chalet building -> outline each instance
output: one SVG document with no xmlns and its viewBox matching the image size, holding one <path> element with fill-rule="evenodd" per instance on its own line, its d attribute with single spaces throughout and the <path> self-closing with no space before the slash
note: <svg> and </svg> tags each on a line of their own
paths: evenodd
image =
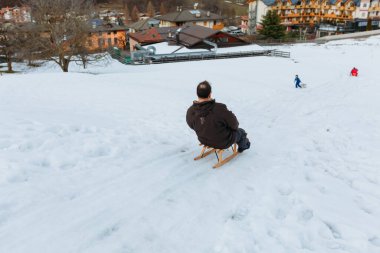
<svg viewBox="0 0 380 253">
<path fill-rule="evenodd" d="M 323 23 L 336 23 L 340 24 L 349 23 L 356 23 L 360 26 L 366 25 L 368 19 L 376 20 L 380 20 L 380 13 L 379 0 L 292 0 L 248 0 L 249 4 L 249 20 L 256 20 L 257 29 L 260 29 L 260 22 L 268 10 L 275 10 L 281 19 L 281 23 L 289 29 L 293 26 L 305 25 L 312 26 Z M 372 24 L 378 25 L 375 21 Z"/>
<path fill-rule="evenodd" d="M 105 25 L 100 25 L 102 26 L 93 27 L 91 31 L 88 35 L 87 45 L 91 51 L 99 51 L 110 48 L 115 47 L 121 49 L 125 49 L 127 46 L 127 32 L 129 31 L 129 27 L 125 26 Z"/>
<path fill-rule="evenodd" d="M 129 25 L 131 33 L 141 32 L 142 31 L 147 30 L 154 27 L 159 27 L 160 21 L 156 19 L 152 18 L 148 18 L 146 19 L 142 19 L 134 23 L 130 24 Z"/>
<path fill-rule="evenodd" d="M 380 23 L 380 7 L 379 0 L 361 0 L 359 6 L 356 11 L 356 18 L 355 20 L 360 31 L 361 30 L 365 30 L 368 24 L 368 22 L 371 22 L 373 28 L 379 28 L 380 26 L 379 21 Z"/>
<path fill-rule="evenodd" d="M 243 33 L 247 33 L 248 31 L 248 16 L 241 16 L 241 22 L 240 26 L 239 26 L 241 30 Z"/>
<path fill-rule="evenodd" d="M 142 46 L 144 46 L 158 43 L 166 41 L 168 41 L 169 37 L 172 33 L 173 35 L 178 28 L 179 27 L 163 27 L 159 28 L 155 27 L 154 28 L 150 28 L 150 29 L 135 33 L 130 33 L 128 34 L 130 49 L 131 52 L 137 50 L 136 45 L 138 44 Z"/>
<path fill-rule="evenodd" d="M 370 2 L 370 6 L 368 10 L 369 12 L 369 16 L 367 16 L 371 19 L 373 19 L 380 20 L 380 0 L 374 0 Z"/>
<path fill-rule="evenodd" d="M 194 25 L 201 26 L 217 30 L 221 30 L 224 27 L 223 22 L 223 17 L 219 15 L 209 12 L 211 11 L 206 11 L 198 9 L 183 10 L 179 8 L 176 12 L 173 12 L 162 16 L 156 17 L 160 22 L 159 27 L 178 27 L 191 24 Z"/>
<path fill-rule="evenodd" d="M 248 10 L 248 14 L 247 31 L 250 35 L 252 29 L 255 31 L 261 28 L 260 24 L 264 15 L 266 14 L 268 10 L 270 10 L 272 5 L 273 5 L 275 0 L 257 0 L 257 2 L 254 0 L 248 0 L 249 5 Z"/>
<path fill-rule="evenodd" d="M 214 43 L 219 47 L 229 47 L 247 45 L 247 42 L 239 38 L 224 32 L 201 26 L 193 25 L 186 25 L 174 31 L 176 32 L 169 35 L 169 40 L 170 44 L 175 44 L 182 45 L 188 48 L 202 48 L 209 49 L 213 48 L 212 43 Z"/>
</svg>

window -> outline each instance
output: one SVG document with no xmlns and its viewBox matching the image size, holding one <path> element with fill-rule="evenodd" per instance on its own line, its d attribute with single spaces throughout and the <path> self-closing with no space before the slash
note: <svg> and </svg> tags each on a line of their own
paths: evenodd
<svg viewBox="0 0 380 253">
<path fill-rule="evenodd" d="M 367 4 L 365 2 L 363 5 L 363 8 L 366 8 L 367 6 Z"/>
<path fill-rule="evenodd" d="M 224 37 L 219 39 L 221 40 L 220 41 L 223 43 L 228 43 L 228 38 Z"/>
<path fill-rule="evenodd" d="M 114 45 L 117 45 L 118 43 L 118 39 L 116 38 L 114 38 Z"/>
<path fill-rule="evenodd" d="M 111 35 L 111 32 L 107 32 L 107 35 Z"/>
<path fill-rule="evenodd" d="M 102 32 L 100 30 L 98 33 L 99 36 L 102 36 Z"/>
<path fill-rule="evenodd" d="M 98 39 L 98 46 L 101 47 L 102 47 L 103 43 L 103 39 Z"/>
<path fill-rule="evenodd" d="M 111 38 L 108 38 L 108 46 L 111 46 L 112 45 L 112 41 Z"/>
<path fill-rule="evenodd" d="M 88 40 L 88 46 L 92 47 L 93 45 L 92 40 Z"/>
</svg>

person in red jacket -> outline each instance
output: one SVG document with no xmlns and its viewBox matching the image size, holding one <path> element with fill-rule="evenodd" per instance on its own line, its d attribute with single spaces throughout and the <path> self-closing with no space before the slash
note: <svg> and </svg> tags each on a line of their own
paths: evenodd
<svg viewBox="0 0 380 253">
<path fill-rule="evenodd" d="M 354 67 L 351 71 L 351 74 L 349 75 L 357 77 L 358 75 L 358 69 Z"/>
</svg>

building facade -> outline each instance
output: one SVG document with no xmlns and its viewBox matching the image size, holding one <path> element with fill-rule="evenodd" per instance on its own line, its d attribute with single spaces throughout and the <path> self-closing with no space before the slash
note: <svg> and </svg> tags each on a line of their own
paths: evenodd
<svg viewBox="0 0 380 253">
<path fill-rule="evenodd" d="M 25 6 L 19 7 L 15 6 L 17 7 L 9 7 L 1 8 L 0 11 L 0 22 L 4 22 L 21 23 L 27 23 L 31 22 L 31 11 L 30 7 Z"/>
<path fill-rule="evenodd" d="M 248 0 L 249 4 L 249 20 L 255 20 L 257 25 L 260 23 L 263 17 L 268 10 L 272 10 L 277 12 L 281 19 L 281 23 L 289 28 L 295 25 L 313 26 L 317 24 L 326 23 L 333 23 L 337 24 L 354 23 L 356 22 L 360 27 L 367 24 L 368 19 L 374 20 L 371 24 L 378 25 L 375 21 L 380 19 L 380 9 L 379 0 L 338 0 L 334 1 L 328 0 L 301 0 L 297 1 L 287 0 L 276 0 L 271 2 L 268 0 Z"/>
<path fill-rule="evenodd" d="M 127 34 L 129 28 L 125 26 L 98 26 L 100 27 L 93 28 L 88 35 L 87 46 L 91 51 L 101 51 L 107 49 L 116 47 L 120 49 L 125 49 L 128 47 Z"/>
<path fill-rule="evenodd" d="M 370 6 L 368 12 L 369 10 L 369 18 L 373 19 L 380 20 L 380 0 L 375 0 L 370 2 Z"/>
<path fill-rule="evenodd" d="M 160 20 L 160 27 L 179 27 L 185 25 L 196 25 L 218 30 L 222 29 L 224 27 L 223 22 L 223 17 L 219 15 L 209 12 L 211 11 L 198 10 L 200 9 L 184 10 L 178 9 L 177 12 L 170 13 L 162 16 L 156 17 L 156 19 Z"/>
</svg>

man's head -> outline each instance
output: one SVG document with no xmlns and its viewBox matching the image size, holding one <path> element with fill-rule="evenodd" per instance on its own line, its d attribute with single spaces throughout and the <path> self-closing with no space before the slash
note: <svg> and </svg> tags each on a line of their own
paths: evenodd
<svg viewBox="0 0 380 253">
<path fill-rule="evenodd" d="M 197 94 L 198 98 L 206 99 L 211 97 L 211 90 L 212 92 L 211 86 L 208 81 L 204 81 L 200 83 L 199 84 L 197 87 Z"/>
</svg>

